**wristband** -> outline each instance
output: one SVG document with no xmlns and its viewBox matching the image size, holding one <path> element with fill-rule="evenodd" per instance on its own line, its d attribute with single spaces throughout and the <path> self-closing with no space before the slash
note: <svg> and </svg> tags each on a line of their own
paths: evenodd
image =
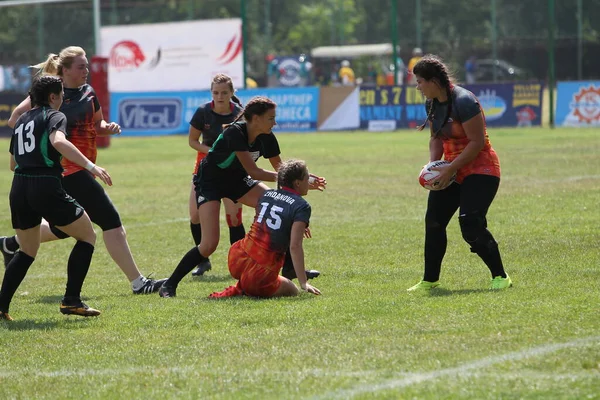
<svg viewBox="0 0 600 400">
<path fill-rule="evenodd" d="M 309 184 L 314 184 L 316 182 L 316 178 L 312 176 L 310 176 L 308 180 Z"/>
<path fill-rule="evenodd" d="M 89 171 L 91 171 L 96 165 L 92 162 L 89 160 L 88 160 L 85 166 L 85 169 Z"/>
</svg>

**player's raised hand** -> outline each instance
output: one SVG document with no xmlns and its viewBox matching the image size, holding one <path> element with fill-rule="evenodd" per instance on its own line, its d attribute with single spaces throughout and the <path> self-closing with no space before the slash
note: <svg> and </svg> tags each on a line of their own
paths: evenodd
<svg viewBox="0 0 600 400">
<path fill-rule="evenodd" d="M 312 190 L 317 190 L 322 191 L 326 188 L 327 182 L 325 178 L 323 177 L 319 177 L 313 174 L 309 174 L 309 189 Z"/>
</svg>

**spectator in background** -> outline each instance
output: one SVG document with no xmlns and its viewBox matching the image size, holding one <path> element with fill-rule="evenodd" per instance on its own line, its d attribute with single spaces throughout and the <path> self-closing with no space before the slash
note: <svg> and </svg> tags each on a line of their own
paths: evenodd
<svg viewBox="0 0 600 400">
<path fill-rule="evenodd" d="M 475 75 L 476 69 L 476 64 L 475 62 L 476 58 L 475 56 L 471 56 L 465 63 L 465 82 L 468 84 L 474 84 L 476 81 Z"/>
<path fill-rule="evenodd" d="M 251 89 L 258 88 L 258 84 L 254 79 L 250 77 L 246 77 L 246 87 L 247 89 Z"/>
<path fill-rule="evenodd" d="M 407 84 L 414 85 L 416 85 L 416 77 L 413 72 L 413 69 L 419 60 L 420 61 L 423 55 L 422 49 L 418 47 L 414 47 L 412 54 L 412 58 L 409 61 L 407 69 L 408 69 L 407 80 Z"/>
<path fill-rule="evenodd" d="M 298 86 L 304 87 L 309 85 L 310 72 L 312 68 L 312 64 L 307 58 L 305 54 L 301 54 L 298 60 L 300 65 L 299 70 L 300 82 Z"/>
<path fill-rule="evenodd" d="M 375 68 L 372 64 L 369 64 L 367 68 L 367 76 L 365 82 L 368 85 L 376 85 L 377 83 L 377 72 Z"/>
<path fill-rule="evenodd" d="M 279 82 L 280 76 L 279 65 L 278 67 L 279 62 L 272 53 L 266 56 L 266 61 L 268 62 L 267 71 L 267 87 L 276 87 L 280 86 Z"/>
<path fill-rule="evenodd" d="M 354 86 L 355 84 L 355 74 L 353 70 L 350 66 L 350 62 L 347 60 L 343 60 L 341 63 L 341 67 L 338 73 L 341 82 L 343 86 Z"/>
<path fill-rule="evenodd" d="M 403 85 L 405 76 L 406 68 L 406 66 L 400 56 L 398 56 L 397 58 L 396 69 L 397 67 L 396 76 L 396 81 L 397 85 Z"/>
</svg>

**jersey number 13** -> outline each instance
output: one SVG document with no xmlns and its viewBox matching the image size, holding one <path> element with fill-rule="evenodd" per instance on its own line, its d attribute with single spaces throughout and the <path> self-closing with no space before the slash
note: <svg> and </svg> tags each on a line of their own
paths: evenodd
<svg viewBox="0 0 600 400">
<path fill-rule="evenodd" d="M 17 151 L 18 155 L 23 155 L 26 153 L 31 153 L 35 148 L 35 136 L 33 135 L 34 127 L 34 123 L 35 122 L 31 121 L 26 124 L 19 125 L 15 130 L 15 134 L 17 135 Z M 23 136 L 24 130 L 25 132 L 25 139 Z"/>
</svg>

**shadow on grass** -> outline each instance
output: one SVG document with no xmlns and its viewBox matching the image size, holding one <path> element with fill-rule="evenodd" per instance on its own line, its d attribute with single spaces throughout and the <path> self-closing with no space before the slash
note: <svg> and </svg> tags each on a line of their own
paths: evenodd
<svg viewBox="0 0 600 400">
<path fill-rule="evenodd" d="M 65 318 L 61 320 L 49 320 L 43 321 L 32 319 L 19 319 L 17 315 L 13 321 L 0 321 L 0 330 L 4 329 L 12 331 L 33 331 L 37 330 L 42 331 L 61 329 L 71 329 L 76 328 L 79 326 L 88 326 L 88 321 L 94 320 L 91 318 L 85 318 L 77 316 L 65 316 Z"/>
<path fill-rule="evenodd" d="M 50 304 L 56 304 L 57 306 L 62 302 L 63 295 L 49 295 L 47 296 L 42 296 L 36 300 L 37 303 Z M 84 295 L 82 297 L 82 301 L 85 302 L 98 300 L 106 297 L 101 295 L 99 296 L 94 296 L 88 297 Z M 112 295 L 112 293 L 109 297 L 120 296 L 121 294 Z M 131 292 L 130 291 L 123 295 L 130 296 Z"/>
<path fill-rule="evenodd" d="M 258 297 L 245 295 L 241 296 L 230 297 L 216 298 L 209 298 L 207 296 L 201 300 L 203 300 L 212 303 L 212 302 L 217 303 L 229 302 L 238 304 L 237 303 L 241 301 L 254 301 L 258 302 L 269 301 L 277 301 L 294 302 L 310 300 L 318 296 L 311 294 L 306 294 L 300 293 L 300 295 L 296 296 L 270 297 Z"/>
<path fill-rule="evenodd" d="M 436 288 L 431 290 L 429 294 L 430 297 L 442 297 L 446 296 L 465 295 L 480 293 L 488 293 L 491 291 L 488 289 L 465 289 L 451 290 L 443 288 Z"/>
<path fill-rule="evenodd" d="M 32 319 L 27 319 L 19 320 L 18 317 L 12 317 L 17 318 L 13 321 L 4 321 L 0 322 L 0 329 L 13 330 L 17 331 L 46 330 L 52 330 L 57 328 L 59 324 L 57 321 L 48 321 L 42 322 Z"/>
<path fill-rule="evenodd" d="M 207 275 L 197 276 L 192 276 L 191 282 L 207 282 L 211 283 L 222 282 L 227 282 L 233 280 L 233 279 L 230 274 L 224 275 L 216 275 L 211 274 Z"/>
</svg>

